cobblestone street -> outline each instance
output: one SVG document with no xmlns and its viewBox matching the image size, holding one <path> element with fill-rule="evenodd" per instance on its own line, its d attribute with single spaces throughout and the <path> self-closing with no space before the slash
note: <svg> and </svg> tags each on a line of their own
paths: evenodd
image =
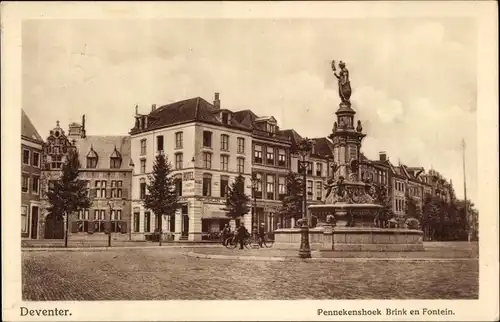
<svg viewBox="0 0 500 322">
<path fill-rule="evenodd" d="M 174 300 L 224 299 L 245 300 L 309 299 L 474 299 L 478 297 L 478 264 L 476 260 L 438 262 L 426 261 L 393 261 L 367 260 L 363 262 L 299 262 L 245 261 L 222 259 L 204 259 L 188 257 L 187 252 L 199 252 L 201 249 L 177 248 L 167 248 L 153 249 L 121 249 L 102 251 L 23 251 L 23 300 Z M 220 246 L 213 254 L 224 251 Z M 204 254 L 211 249 L 203 249 Z"/>
</svg>

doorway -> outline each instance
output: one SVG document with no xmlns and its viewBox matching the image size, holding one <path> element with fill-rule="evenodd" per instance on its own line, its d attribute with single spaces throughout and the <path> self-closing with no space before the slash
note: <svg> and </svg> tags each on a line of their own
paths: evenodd
<svg viewBox="0 0 500 322">
<path fill-rule="evenodd" d="M 189 233 L 189 224 L 188 207 L 187 205 L 183 205 L 181 209 L 182 217 L 181 232 L 181 236 L 184 237 L 188 237 Z"/>
<path fill-rule="evenodd" d="M 51 214 L 47 215 L 47 216 L 45 220 L 45 233 L 44 238 L 47 239 L 63 239 L 64 237 L 64 221 L 62 217 L 63 216 L 57 216 L 51 213 Z"/>
<path fill-rule="evenodd" d="M 32 213 L 31 220 L 31 239 L 37 239 L 38 231 L 38 217 L 39 207 L 37 206 L 33 206 L 32 208 L 31 215 Z"/>
</svg>

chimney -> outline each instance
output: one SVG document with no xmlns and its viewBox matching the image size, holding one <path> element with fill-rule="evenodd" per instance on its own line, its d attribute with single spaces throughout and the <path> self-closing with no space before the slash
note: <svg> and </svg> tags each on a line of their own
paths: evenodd
<svg viewBox="0 0 500 322">
<path fill-rule="evenodd" d="M 156 104 L 152 104 L 152 110 L 150 111 L 154 112 L 156 109 Z"/>
<path fill-rule="evenodd" d="M 138 106 L 136 103 L 135 108 L 135 115 L 138 115 Z"/>
<path fill-rule="evenodd" d="M 213 104 L 216 109 L 220 109 L 220 104 L 219 93 L 215 93 L 215 95 L 214 104 Z"/>
<path fill-rule="evenodd" d="M 381 151 L 380 153 L 379 151 L 379 160 L 384 162 L 385 161 L 387 160 L 387 155 L 385 151 Z"/>
<path fill-rule="evenodd" d="M 85 122 L 85 113 L 82 117 L 82 122 L 81 133 L 81 137 L 84 138 L 86 137 Z"/>
</svg>

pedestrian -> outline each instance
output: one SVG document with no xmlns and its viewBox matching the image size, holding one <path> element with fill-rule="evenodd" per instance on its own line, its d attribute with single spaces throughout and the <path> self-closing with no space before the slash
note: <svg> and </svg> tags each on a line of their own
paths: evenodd
<svg viewBox="0 0 500 322">
<path fill-rule="evenodd" d="M 226 242 L 230 235 L 231 230 L 228 224 L 225 224 L 224 228 L 222 230 L 222 245 L 225 246 L 226 246 Z"/>
<path fill-rule="evenodd" d="M 263 247 L 263 244 L 265 236 L 265 224 L 263 223 L 261 223 L 261 227 L 260 225 L 258 232 L 258 236 L 259 246 L 262 247 Z"/>
<path fill-rule="evenodd" d="M 244 239 L 248 237 L 249 234 L 247 229 L 246 228 L 243 223 L 240 223 L 240 224 L 236 232 L 236 239 L 240 246 L 240 249 L 244 249 Z"/>
</svg>

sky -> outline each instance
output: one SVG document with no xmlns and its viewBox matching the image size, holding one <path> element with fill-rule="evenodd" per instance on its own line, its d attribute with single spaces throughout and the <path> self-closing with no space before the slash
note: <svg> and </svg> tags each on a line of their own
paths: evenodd
<svg viewBox="0 0 500 322">
<path fill-rule="evenodd" d="M 66 130 L 70 122 L 80 122 L 82 115 L 86 114 L 86 127 L 88 135 L 126 135 L 134 123 L 135 104 L 139 104 L 139 112 L 148 113 L 153 103 L 159 106 L 180 100 L 199 96 L 211 102 L 215 92 L 220 92 L 221 107 L 233 110 L 250 109 L 260 116 L 275 116 L 281 129 L 294 129 L 304 137 L 322 137 L 330 135 L 339 101 L 336 79 L 330 67 L 331 60 L 346 61 L 353 91 L 351 101 L 367 135 L 363 142 L 362 151 L 368 158 L 377 159 L 380 151 L 386 151 L 391 162 L 436 169 L 452 181 L 458 198 L 463 198 L 462 138 L 466 141 L 466 174 L 468 199 L 477 200 L 477 71 L 477 32 L 475 19 L 467 18 L 420 19 L 414 18 L 366 19 L 284 19 L 280 20 L 204 19 L 191 20 L 171 19 L 145 20 L 28 20 L 23 23 L 22 34 L 22 89 L 23 107 L 44 139 L 58 119 Z"/>
</svg>

